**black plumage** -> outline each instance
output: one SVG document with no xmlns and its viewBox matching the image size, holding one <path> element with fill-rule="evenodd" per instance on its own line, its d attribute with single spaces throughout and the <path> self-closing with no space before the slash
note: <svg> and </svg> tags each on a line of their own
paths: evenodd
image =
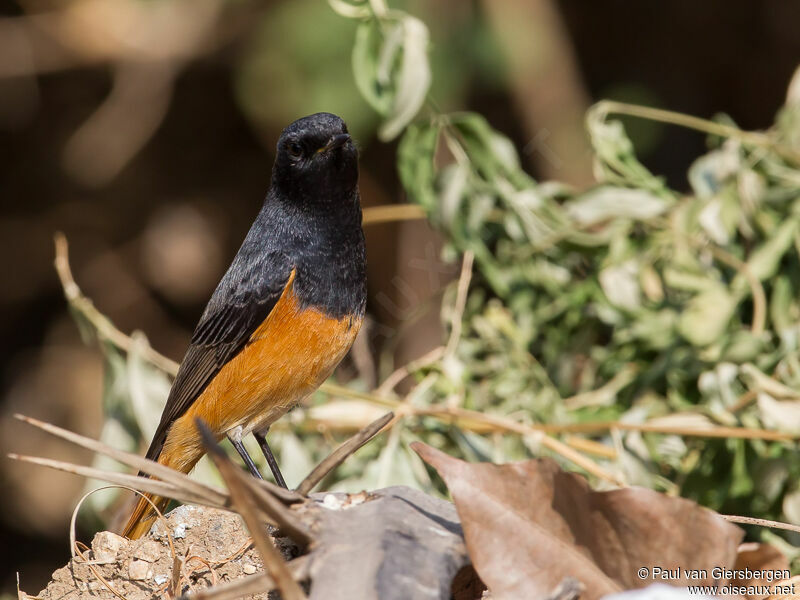
<svg viewBox="0 0 800 600">
<path fill-rule="evenodd" d="M 366 303 L 366 259 L 358 187 L 357 151 L 342 119 L 329 113 L 317 113 L 294 122 L 283 131 L 278 143 L 271 184 L 262 208 L 232 263 L 211 297 L 196 328 L 171 390 L 160 422 L 146 456 L 154 460 L 158 458 L 172 423 L 183 415 L 225 364 L 242 351 L 255 331 L 266 319 L 276 304 L 294 271 L 293 290 L 302 307 L 312 307 L 335 319 L 351 316 L 363 317 Z"/>
</svg>

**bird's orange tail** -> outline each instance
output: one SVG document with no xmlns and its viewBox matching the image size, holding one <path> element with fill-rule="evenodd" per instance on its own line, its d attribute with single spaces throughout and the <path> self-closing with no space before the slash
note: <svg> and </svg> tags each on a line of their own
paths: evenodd
<svg viewBox="0 0 800 600">
<path fill-rule="evenodd" d="M 123 535 L 131 539 L 137 539 L 144 535 L 148 532 L 156 517 L 156 513 L 151 504 L 144 497 L 140 497 L 123 531 Z M 145 494 L 161 512 L 163 512 L 169 502 L 169 498 Z"/>
<path fill-rule="evenodd" d="M 163 446 L 151 446 L 147 457 L 175 470 L 185 473 L 189 473 L 204 453 L 203 448 L 193 422 L 190 417 L 183 417 L 174 422 L 170 430 L 169 437 Z M 149 498 L 158 509 L 163 512 L 169 502 L 169 498 L 162 497 L 150 494 L 144 494 L 145 497 L 140 497 L 123 531 L 123 535 L 131 539 L 136 539 L 146 534 L 152 525 L 157 515 L 151 504 L 145 498 Z"/>
</svg>

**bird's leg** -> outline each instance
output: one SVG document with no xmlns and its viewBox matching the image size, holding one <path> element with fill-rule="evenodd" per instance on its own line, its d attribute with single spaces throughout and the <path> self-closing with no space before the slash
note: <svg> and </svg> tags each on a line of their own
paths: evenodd
<svg viewBox="0 0 800 600">
<path fill-rule="evenodd" d="M 245 448 L 242 442 L 242 427 L 238 426 L 227 433 L 227 437 L 242 458 L 245 464 L 253 475 L 259 479 L 263 479 L 263 477 Z"/>
<path fill-rule="evenodd" d="M 275 482 L 280 486 L 288 490 L 288 488 L 282 475 L 275 458 L 267 442 L 266 437 L 270 427 L 268 426 L 260 430 L 254 432 L 254 436 L 261 448 L 265 458 L 272 472 Z"/>
</svg>

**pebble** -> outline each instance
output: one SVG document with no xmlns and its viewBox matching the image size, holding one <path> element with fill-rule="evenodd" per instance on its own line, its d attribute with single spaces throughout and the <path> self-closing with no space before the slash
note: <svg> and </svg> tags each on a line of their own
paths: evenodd
<svg viewBox="0 0 800 600">
<path fill-rule="evenodd" d="M 324 507 L 330 510 L 338 510 L 342 508 L 343 502 L 338 498 L 332 494 L 326 494 L 323 499 L 322 503 Z"/>
<path fill-rule="evenodd" d="M 257 570 L 255 566 L 251 564 L 247 563 L 243 565 L 242 570 L 245 574 L 250 575 L 254 574 Z"/>
<path fill-rule="evenodd" d="M 119 550 L 130 542 L 123 537 L 107 531 L 97 532 L 92 541 L 92 553 L 94 562 L 98 564 L 114 563 Z"/>
<path fill-rule="evenodd" d="M 132 560 L 129 565 L 128 573 L 131 580 L 146 580 L 150 575 L 150 565 L 148 562 L 141 560 Z"/>
<path fill-rule="evenodd" d="M 186 532 L 187 526 L 184 522 L 176 526 L 173 532 L 173 538 L 178 539 L 184 539 L 186 536 Z"/>
<path fill-rule="evenodd" d="M 133 557 L 150 563 L 155 562 L 160 558 L 162 546 L 157 541 L 151 540 L 146 540 L 134 552 Z"/>
<path fill-rule="evenodd" d="M 367 500 L 369 496 L 366 491 L 362 491 L 355 494 L 348 494 L 346 499 L 343 504 L 343 508 L 351 508 L 358 505 L 363 503 Z"/>
</svg>

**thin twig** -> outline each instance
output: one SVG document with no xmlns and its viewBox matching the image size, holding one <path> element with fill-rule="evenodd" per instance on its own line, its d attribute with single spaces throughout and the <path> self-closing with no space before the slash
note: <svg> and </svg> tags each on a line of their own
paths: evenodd
<svg viewBox="0 0 800 600">
<path fill-rule="evenodd" d="M 433 406 L 429 407 L 413 407 L 412 414 L 429 416 L 453 420 L 460 427 L 467 430 L 476 430 L 484 432 L 495 431 L 508 431 L 526 434 L 534 431 L 553 434 L 572 433 L 599 433 L 614 430 L 623 430 L 698 437 L 749 439 L 761 439 L 771 441 L 794 441 L 799 437 L 791 434 L 759 429 L 731 427 L 692 428 L 663 425 L 628 423 L 617 421 L 610 421 L 564 424 L 534 424 L 526 425 L 504 417 L 463 409 L 446 406 Z"/>
<path fill-rule="evenodd" d="M 140 491 L 170 498 L 183 502 L 193 503 L 223 509 L 228 509 L 228 504 L 219 502 L 204 495 L 198 494 L 185 488 L 153 478 L 137 476 L 131 474 L 108 471 L 62 461 L 24 455 L 8 453 L 9 458 L 82 476 L 87 478 L 103 480 L 111 483 L 136 489 Z"/>
<path fill-rule="evenodd" d="M 757 518 L 751 517 L 731 515 L 719 515 L 728 521 L 735 523 L 760 526 L 770 528 L 791 531 L 796 533 L 800 533 L 800 526 L 781 522 Z"/>
<path fill-rule="evenodd" d="M 425 367 L 441 359 L 444 356 L 445 346 L 440 346 L 435 348 L 421 357 L 410 362 L 405 365 L 398 368 L 387 377 L 375 391 L 377 395 L 382 396 L 386 395 L 393 390 L 399 383 L 413 372 Z"/>
<path fill-rule="evenodd" d="M 78 543 L 76 539 L 76 526 L 77 516 L 84 501 L 96 492 L 103 490 L 115 488 L 123 489 L 131 492 L 145 499 L 151 506 L 155 512 L 158 520 L 163 524 L 167 533 L 168 544 L 173 558 L 176 558 L 176 553 L 173 538 L 166 521 L 166 519 L 155 503 L 143 493 L 131 487 L 118 485 L 110 485 L 93 489 L 83 495 L 74 508 L 70 522 L 70 543 L 72 550 L 72 557 L 75 558 L 75 551 Z"/>
<path fill-rule="evenodd" d="M 400 405 L 400 401 L 395 399 L 378 395 L 374 393 L 367 392 L 363 392 L 333 383 L 329 382 L 320 387 L 320 390 L 333 396 L 338 396 L 352 399 L 363 400 L 379 406 L 395 409 Z"/>
<path fill-rule="evenodd" d="M 708 428 L 697 428 L 662 425 L 627 423 L 616 421 L 583 423 L 564 425 L 537 425 L 536 428 L 551 433 L 588 433 L 615 430 L 613 429 L 651 433 L 692 437 L 724 438 L 743 439 L 758 439 L 770 441 L 794 441 L 798 439 L 797 435 L 768 430 L 738 427 L 715 426 Z"/>
<path fill-rule="evenodd" d="M 178 592 L 181 588 L 181 582 L 183 578 L 183 568 L 185 564 L 185 557 L 189 550 L 188 546 L 183 557 L 180 557 L 176 554 L 173 560 L 171 577 L 169 581 L 164 584 L 167 588 L 169 593 L 172 598 L 176 598 L 178 596 Z"/>
<path fill-rule="evenodd" d="M 800 155 L 795 150 L 778 143 L 771 137 L 765 133 L 744 131 L 735 127 L 685 114 L 667 110 L 630 104 L 614 101 L 605 100 L 596 104 L 592 110 L 605 114 L 616 113 L 676 125 L 722 137 L 736 139 L 749 145 L 767 148 L 796 164 L 800 163 Z"/>
<path fill-rule="evenodd" d="M 596 477 L 619 486 L 626 486 L 625 482 L 618 477 L 604 470 L 593 461 L 564 443 L 555 438 L 540 433 L 535 439 L 544 447 L 570 461 Z"/>
<path fill-rule="evenodd" d="M 240 477 L 241 472 L 230 460 L 218 444 L 209 430 L 200 420 L 196 419 L 197 428 L 201 435 L 206 452 L 216 466 L 228 487 L 233 506 L 243 519 L 253 539 L 254 544 L 259 552 L 266 570 L 274 581 L 276 586 L 284 600 L 307 600 L 307 597 L 292 575 L 280 554 L 263 530 L 263 525 L 258 517 L 258 510 L 251 492 Z"/>
<path fill-rule="evenodd" d="M 127 597 L 115 589 L 101 573 L 96 569 L 94 564 L 84 555 L 78 543 L 71 549 L 74 558 L 76 554 L 81 558 L 83 562 L 103 585 L 114 595 L 122 600 L 128 600 Z M 82 544 L 85 550 L 89 548 Z"/>
<path fill-rule="evenodd" d="M 304 479 L 296 489 L 298 493 L 306 495 L 328 474 L 373 437 L 394 418 L 394 413 L 389 412 L 362 429 L 356 434 L 339 446 L 312 470 L 310 474 Z"/>
<path fill-rule="evenodd" d="M 445 356 L 453 356 L 461 336 L 463 314 L 465 309 L 472 273 L 474 258 L 474 252 L 467 250 L 464 254 L 457 290 L 457 296 L 451 320 L 452 325 L 451 332 L 445 351 Z"/>
<path fill-rule="evenodd" d="M 135 454 L 116 449 L 102 442 L 88 438 L 67 430 L 39 420 L 15 413 L 15 418 L 62 439 L 99 454 L 107 456 L 121 463 L 158 478 L 164 482 L 198 495 L 207 497 L 210 502 L 223 505 L 228 497 L 225 491 L 219 488 L 199 482 L 178 471 Z"/>
<path fill-rule="evenodd" d="M 752 404 L 758 398 L 759 390 L 751 389 L 743 393 L 728 410 L 730 413 L 735 414 Z"/>
<path fill-rule="evenodd" d="M 749 285 L 753 302 L 753 311 L 751 329 L 751 333 L 756 336 L 760 336 L 764 333 L 766 320 L 767 308 L 766 294 L 760 281 L 752 272 L 748 265 L 732 254 L 717 246 L 711 244 L 707 247 L 714 257 L 721 262 L 738 271 L 745 279 Z"/>
<path fill-rule="evenodd" d="M 285 505 L 290 505 L 300 503 L 306 500 L 302 495 L 293 490 L 286 489 L 271 482 L 261 479 L 253 478 L 253 485 L 264 489 L 272 496 Z"/>
<path fill-rule="evenodd" d="M 619 457 L 617 451 L 607 445 L 582 437 L 571 435 L 565 435 L 564 442 L 568 445 L 576 450 L 597 456 L 603 458 L 611 460 L 615 460 Z"/>
<path fill-rule="evenodd" d="M 61 283 L 65 297 L 72 308 L 78 312 L 91 323 L 97 332 L 98 337 L 127 352 L 131 352 L 133 345 L 132 338 L 117 329 L 107 317 L 97 310 L 92 301 L 83 294 L 74 279 L 69 264 L 68 243 L 63 233 L 59 232 L 54 235 L 55 253 L 54 265 Z M 143 358 L 174 377 L 177 373 L 179 364 L 147 346 L 140 349 Z"/>
<path fill-rule="evenodd" d="M 183 561 L 183 565 L 187 565 L 192 561 L 199 562 L 211 576 L 212 580 L 212 587 L 218 584 L 218 576 L 211 563 L 206 559 L 198 555 L 188 556 L 189 548 L 186 548 L 186 555 Z M 197 568 L 193 568 L 188 571 L 190 576 L 196 573 L 203 573 L 204 571 Z"/>
<path fill-rule="evenodd" d="M 491 415 L 452 406 L 448 406 L 441 408 L 432 408 L 409 406 L 402 407 L 405 413 L 397 416 L 424 415 L 437 417 L 446 420 L 448 416 L 457 423 L 461 419 L 472 419 L 490 425 L 495 430 L 508 431 L 529 437 L 546 448 L 572 462 L 587 472 L 601 479 L 617 485 L 625 485 L 619 478 L 605 470 L 582 454 L 557 439 L 547 436 L 540 426 L 534 426 L 518 422 L 508 418 Z"/>
<path fill-rule="evenodd" d="M 253 479 L 237 469 L 236 475 L 251 494 L 252 498 L 262 512 L 266 514 L 279 530 L 286 536 L 292 539 L 301 549 L 305 549 L 313 540 L 309 531 L 296 517 L 294 513 L 264 488 L 254 484 Z"/>
<path fill-rule="evenodd" d="M 96 492 L 112 488 L 119 488 L 127 490 L 145 499 L 151 506 L 156 514 L 156 518 L 164 525 L 171 554 L 173 558 L 173 570 L 177 562 L 177 554 L 175 549 L 173 537 L 168 526 L 165 516 L 152 500 L 144 494 L 137 490 L 127 486 L 112 485 L 97 488 L 86 493 L 78 502 L 73 511 L 70 523 L 70 541 L 72 556 L 74 560 L 77 554 L 104 586 L 116 596 L 124 600 L 126 600 L 126 597 L 114 589 L 111 585 L 94 566 L 95 563 L 86 558 L 81 550 L 80 545 L 88 550 L 88 547 L 76 540 L 76 522 L 78 513 L 84 501 L 90 496 Z"/>
<path fill-rule="evenodd" d="M 421 206 L 414 204 L 401 204 L 399 205 L 391 205 L 367 207 L 363 211 L 362 225 L 371 225 L 389 222 L 426 219 L 427 215 Z"/>
</svg>

